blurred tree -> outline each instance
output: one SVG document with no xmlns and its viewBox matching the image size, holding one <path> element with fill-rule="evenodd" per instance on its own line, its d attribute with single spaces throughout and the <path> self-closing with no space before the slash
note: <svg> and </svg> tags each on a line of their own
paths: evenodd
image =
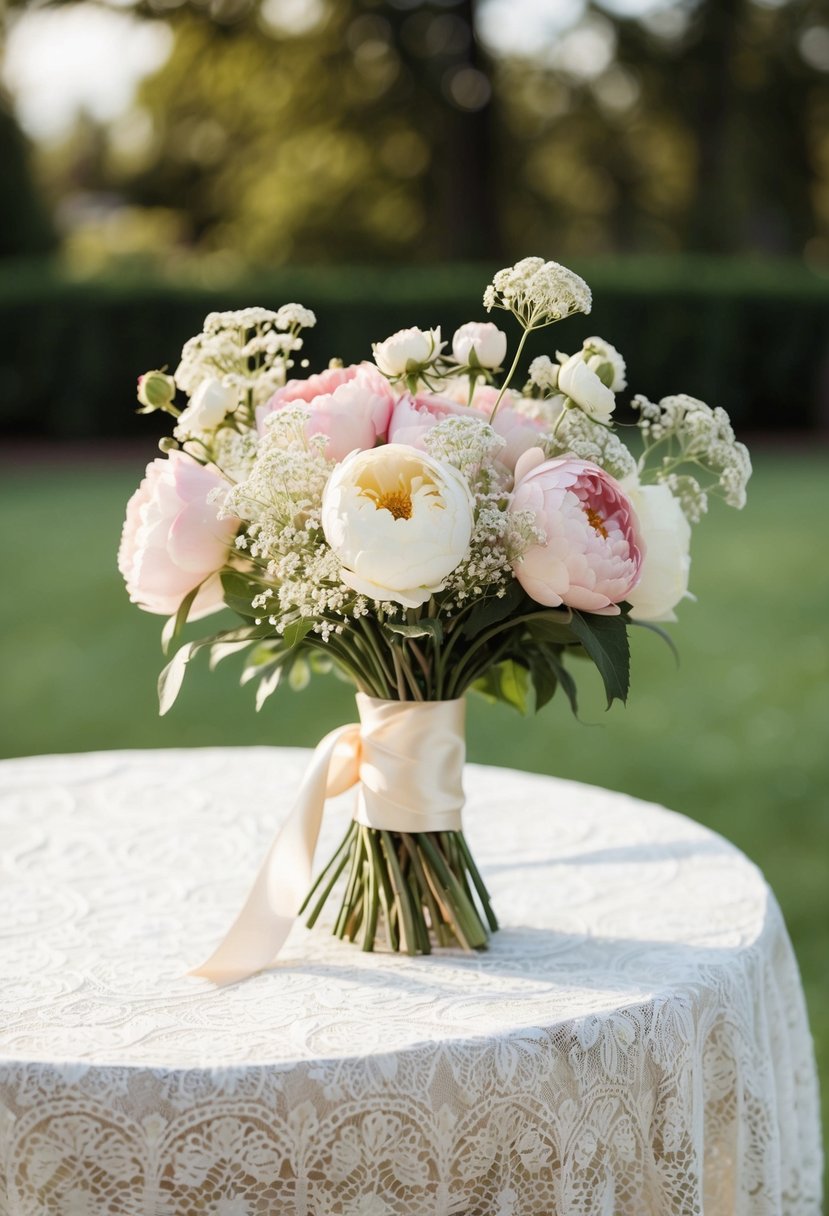
<svg viewBox="0 0 829 1216">
<path fill-rule="evenodd" d="M 509 128 L 507 177 L 518 185 L 505 216 L 510 249 L 522 238 L 535 248 L 554 227 L 560 252 L 697 250 L 714 253 L 758 252 L 801 255 L 806 247 L 829 256 L 829 96 L 825 87 L 829 58 L 829 26 L 817 0 L 687 0 L 624 19 L 597 2 L 588 5 L 580 22 L 563 36 L 546 62 L 507 59 L 498 63 L 495 90 Z"/>
<path fill-rule="evenodd" d="M 192 12 L 179 14 L 174 51 L 162 70 L 142 87 L 139 102 L 152 118 L 152 150 L 142 171 L 113 169 L 111 180 L 133 201 L 154 206 L 177 206 L 188 213 L 191 240 L 209 249 L 231 248 L 250 261 L 473 258 L 489 256 L 499 244 L 493 189 L 496 158 L 491 146 L 489 77 L 473 34 L 472 0 L 403 10 L 372 0 L 329 0 L 305 5 L 304 22 L 289 26 L 287 6 L 273 3 L 223 26 Z"/>
<path fill-rule="evenodd" d="M 16 120 L 9 98 L 0 91 L 0 189 L 0 258 L 23 255 L 37 255 L 51 252 L 57 245 L 56 233 L 32 175 L 29 146 Z"/>
<path fill-rule="evenodd" d="M 498 47 L 498 23 L 477 20 L 486 11 L 513 12 L 504 0 L 324 0 L 134 0 L 136 12 L 167 19 L 176 31 L 173 52 L 159 72 L 142 86 L 135 118 L 145 135 L 124 152 L 117 129 L 100 164 L 96 189 L 133 207 L 151 208 L 190 248 L 248 262 L 427 261 L 520 255 L 529 248 L 558 257 L 607 252 L 768 252 L 829 257 L 829 26 L 819 0 L 669 0 L 644 6 L 637 17 L 618 16 L 615 0 L 583 0 L 568 28 L 519 57 Z M 477 34 L 486 28 L 488 53 Z"/>
</svg>

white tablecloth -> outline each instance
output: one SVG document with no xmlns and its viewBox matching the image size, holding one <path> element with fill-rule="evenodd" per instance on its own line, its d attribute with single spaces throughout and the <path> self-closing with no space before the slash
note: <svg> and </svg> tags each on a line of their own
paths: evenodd
<svg viewBox="0 0 829 1216">
<path fill-rule="evenodd" d="M 777 906 L 759 871 L 728 843 L 681 816 L 614 793 L 527 774 L 470 766 L 465 826 L 503 925 L 486 954 L 444 952 L 423 959 L 368 953 L 298 924 L 274 969 L 229 989 L 184 976 L 227 928 L 297 784 L 308 753 L 275 749 L 205 750 L 33 758 L 0 764 L 0 1215 L 21 1216 L 577 1216 L 816 1216 L 820 1206 L 820 1141 L 813 1053 L 795 960 Z M 318 857 L 321 863 L 344 829 L 349 796 L 330 805 Z"/>
</svg>

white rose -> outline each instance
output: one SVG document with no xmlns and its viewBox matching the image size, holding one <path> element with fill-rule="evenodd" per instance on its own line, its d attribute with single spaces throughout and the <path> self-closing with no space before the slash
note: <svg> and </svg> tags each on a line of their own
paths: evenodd
<svg viewBox="0 0 829 1216">
<path fill-rule="evenodd" d="M 608 423 L 615 407 L 615 395 L 601 380 L 593 369 L 584 360 L 583 350 L 568 358 L 562 355 L 558 356 L 563 362 L 558 375 L 558 389 L 574 402 L 589 418 L 601 423 Z"/>
<path fill-rule="evenodd" d="M 445 343 L 441 341 L 440 327 L 426 331 L 414 327 L 398 331 L 382 342 L 373 344 L 372 349 L 376 365 L 385 376 L 394 377 L 406 374 L 434 361 L 440 353 Z"/>
<path fill-rule="evenodd" d="M 188 405 L 182 412 L 178 419 L 176 433 L 191 435 L 210 433 L 216 429 L 228 413 L 235 409 L 238 403 L 235 390 L 225 385 L 217 379 L 210 378 L 203 381 L 193 394 Z"/>
<path fill-rule="evenodd" d="M 452 347 L 454 359 L 460 364 L 469 365 L 473 354 L 479 365 L 484 368 L 495 369 L 501 366 L 506 355 L 507 345 L 507 335 L 491 322 L 469 322 L 460 327 L 453 336 Z"/>
<path fill-rule="evenodd" d="M 417 607 L 442 588 L 446 579 L 468 552 L 472 533 L 474 500 L 463 476 L 454 468 L 408 445 L 394 443 L 351 454 L 334 469 L 324 491 L 322 503 L 322 526 L 327 541 L 342 563 L 341 578 L 348 586 L 376 601 L 392 600 L 407 607 Z"/>
<path fill-rule="evenodd" d="M 656 621 L 676 620 L 673 608 L 688 594 L 691 529 L 678 501 L 665 484 L 641 486 L 623 483 L 638 518 L 644 543 L 645 556 L 639 581 L 626 598 L 632 606 L 631 614 L 634 619 Z"/>
</svg>

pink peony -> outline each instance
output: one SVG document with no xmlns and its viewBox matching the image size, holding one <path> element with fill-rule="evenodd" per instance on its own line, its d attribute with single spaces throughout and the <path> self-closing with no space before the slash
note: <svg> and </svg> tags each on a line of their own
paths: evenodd
<svg viewBox="0 0 829 1216">
<path fill-rule="evenodd" d="M 566 605 L 579 610 L 610 615 L 618 612 L 617 603 L 625 599 L 639 578 L 644 552 L 633 507 L 617 482 L 596 465 L 573 458 L 545 460 L 540 447 L 525 454 L 518 462 L 511 511 L 531 511 L 545 536 L 545 542 L 533 545 L 514 564 L 515 576 L 533 600 L 551 607 Z"/>
<path fill-rule="evenodd" d="M 292 402 L 305 402 L 311 407 L 311 415 L 307 427 L 307 435 L 322 434 L 328 437 L 326 453 L 331 460 L 340 461 L 352 451 L 373 449 L 378 439 L 385 441 L 395 397 L 387 381 L 371 364 L 365 363 L 342 368 L 333 368 L 307 378 L 291 380 L 274 394 L 268 403 L 257 412 L 257 423 L 261 433 L 266 416 Z"/>
<path fill-rule="evenodd" d="M 507 390 L 503 396 L 492 424 L 494 431 L 506 441 L 497 458 L 510 470 L 514 470 L 517 461 L 522 454 L 531 448 L 538 446 L 543 425 L 541 421 L 527 417 L 514 408 L 515 396 Z M 471 405 L 482 413 L 488 421 L 501 390 L 491 385 L 481 384 L 474 389 Z M 459 381 L 449 392 L 454 399 L 460 400 L 462 393 L 464 402 L 469 391 L 463 381 Z"/>
<path fill-rule="evenodd" d="M 477 416 L 488 422 L 500 390 L 490 386 L 478 386 L 474 391 L 471 407 L 467 406 L 468 386 L 464 380 L 448 385 L 445 395 L 422 393 L 414 397 L 404 394 L 395 405 L 389 429 L 389 441 L 406 444 L 425 450 L 425 436 L 432 427 L 450 417 Z M 498 453 L 498 459 L 511 471 L 522 452 L 539 444 L 541 424 L 520 414 L 510 406 L 511 396 L 508 392 L 504 397 L 493 422 L 494 431 L 506 440 L 506 446 Z"/>
<path fill-rule="evenodd" d="M 223 607 L 221 583 L 217 573 L 225 564 L 230 546 L 239 526 L 237 518 L 217 519 L 217 506 L 206 499 L 215 487 L 226 484 L 219 474 L 180 451 L 172 451 L 167 458 L 157 458 L 147 466 L 145 477 L 129 501 L 118 554 L 118 567 L 125 580 L 130 599 L 148 612 L 174 615 L 185 596 L 199 583 L 203 583 L 190 610 L 189 619 L 198 619 Z"/>
<path fill-rule="evenodd" d="M 430 393 L 421 393 L 414 397 L 406 392 L 399 398 L 394 407 L 389 425 L 388 436 L 390 443 L 404 444 L 425 451 L 425 436 L 434 426 L 448 418 L 468 416 L 470 411 L 464 406 L 445 397 Z"/>
</svg>

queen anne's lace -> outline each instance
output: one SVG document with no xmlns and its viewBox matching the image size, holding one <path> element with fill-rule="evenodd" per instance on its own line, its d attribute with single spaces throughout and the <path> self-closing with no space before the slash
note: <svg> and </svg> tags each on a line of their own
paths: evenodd
<svg viewBox="0 0 829 1216">
<path fill-rule="evenodd" d="M 497 769 L 467 769 L 465 826 L 503 926 L 484 955 L 448 951 L 428 959 L 361 953 L 319 929 L 296 928 L 276 968 L 240 985 L 218 988 L 183 974 L 209 950 L 235 911 L 299 782 L 307 752 L 205 749 L 24 759 L 0 764 L 0 1212 L 12 1216 L 600 1216 L 819 1216 L 821 1163 L 814 1059 L 795 962 L 777 906 L 757 870 L 730 845 L 688 820 L 615 793 Z M 346 803 L 328 812 L 319 846 L 324 858 L 341 834 Z"/>
<path fill-rule="evenodd" d="M 586 282 L 574 272 L 558 263 L 537 257 L 527 257 L 511 267 L 498 271 L 484 293 L 483 302 L 488 312 L 496 307 L 511 311 L 528 328 L 537 328 L 565 318 L 575 313 L 589 313 L 592 305 L 591 291 Z"/>
<path fill-rule="evenodd" d="M 639 426 L 645 442 L 645 449 L 639 464 L 641 472 L 651 465 L 655 479 L 666 483 L 680 501 L 684 513 L 690 522 L 697 523 L 707 509 L 707 491 L 719 493 L 729 506 L 740 509 L 745 505 L 747 483 L 753 471 L 748 449 L 737 440 L 727 412 L 719 407 L 712 408 L 703 402 L 684 393 L 664 398 L 656 405 L 641 394 L 634 397 L 632 404 L 640 413 Z M 714 476 L 714 481 L 704 485 L 699 477 L 689 472 L 687 467 L 696 465 Z"/>
</svg>

